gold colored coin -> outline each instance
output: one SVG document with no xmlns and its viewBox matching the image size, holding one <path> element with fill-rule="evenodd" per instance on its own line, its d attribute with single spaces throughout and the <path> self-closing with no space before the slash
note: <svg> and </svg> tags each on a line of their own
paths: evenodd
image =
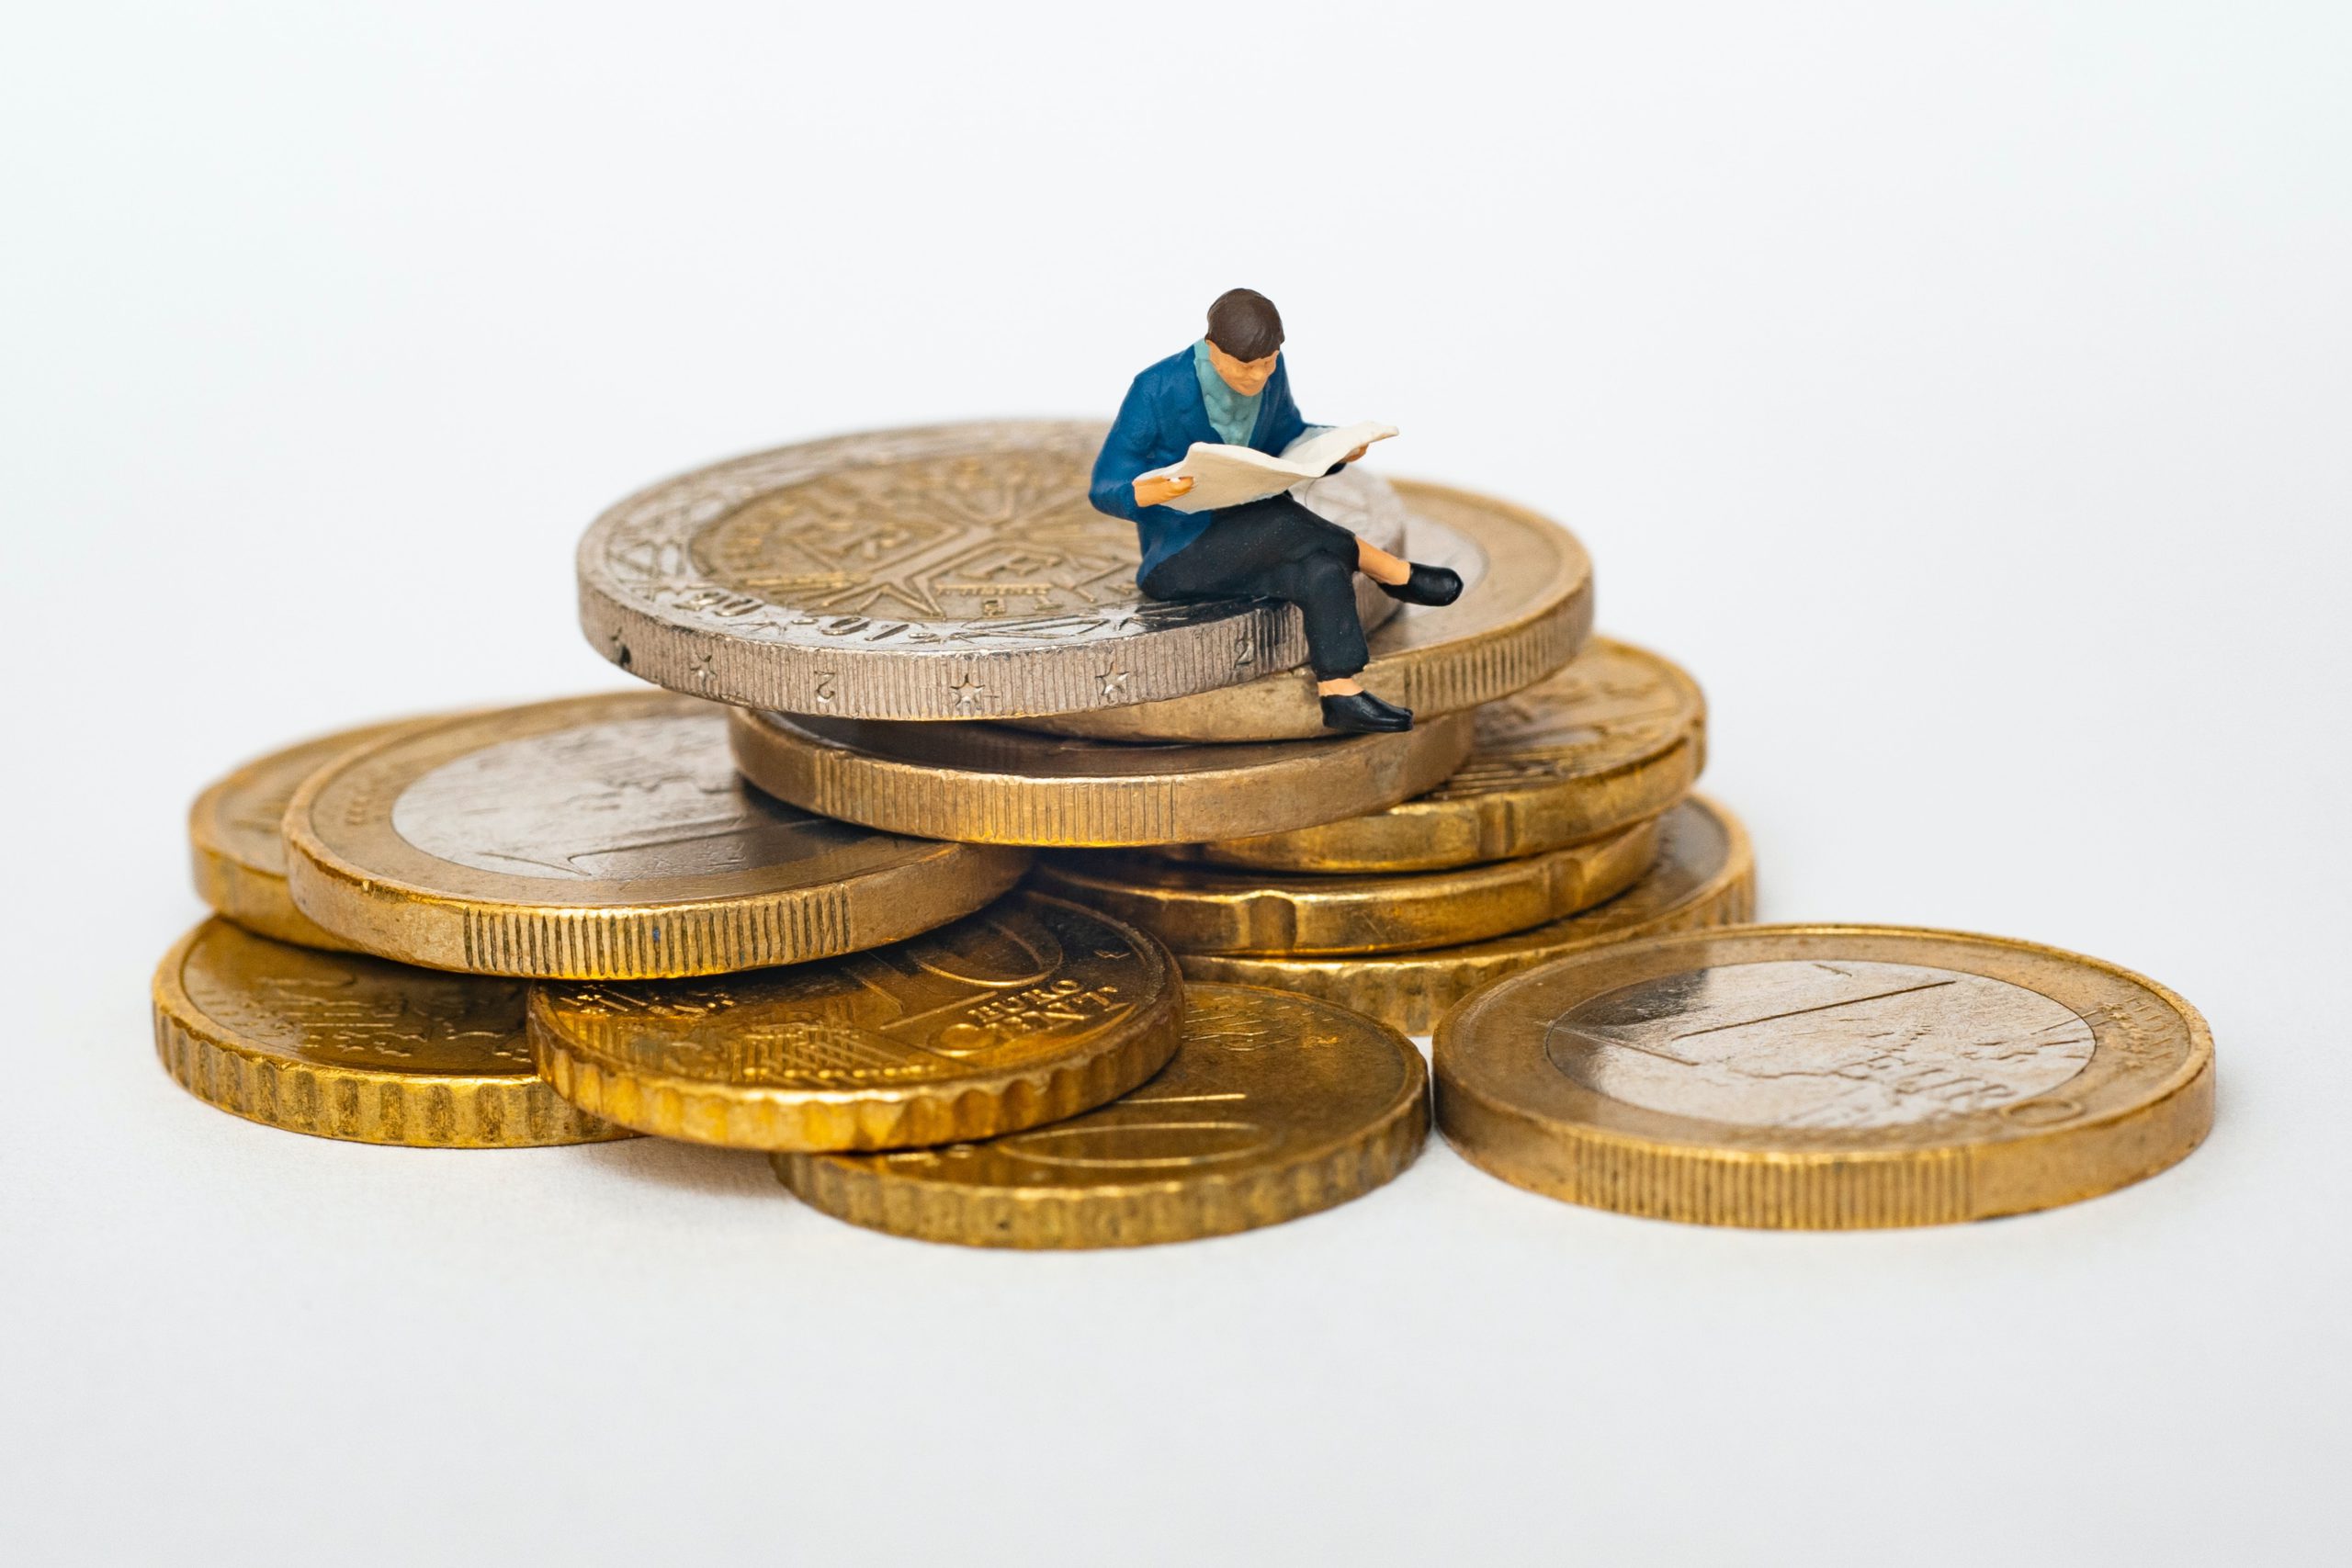
<svg viewBox="0 0 2352 1568">
<path fill-rule="evenodd" d="M 1506 1181 L 1573 1202 L 1695 1224 L 1838 1230 L 1943 1224 L 2042 1209 L 2095 1196 L 2155 1174 L 2191 1153 L 2211 1125 L 2214 1074 L 2211 1036 L 2200 1017 L 2173 992 L 2109 964 L 2018 941 L 1952 932 L 1860 926 L 1789 926 L 1687 933 L 1575 955 L 1512 976 L 1466 1000 L 1441 1021 L 1434 1044 L 1440 1126 L 1466 1158 Z"/>
<path fill-rule="evenodd" d="M 1159 1075 L 1114 1102 L 1068 1121 L 982 1143 L 881 1156 L 776 1155 L 773 1160 L 782 1181 L 811 1206 L 859 1225 L 926 1240 L 1021 1248 L 1087 1248 L 1175 1242 L 1270 1225 L 1340 1204 L 1394 1179 L 1418 1156 L 1427 1137 L 1426 1072 L 1419 1055 L 1401 1035 L 1356 1013 L 1309 998 L 1244 987 L 1208 986 L 1191 988 L 1182 1045 Z"/>
<path fill-rule="evenodd" d="M 1475 942 L 1563 919 L 1616 896 L 1638 879 L 1654 861 L 1659 834 L 1652 821 L 1633 824 L 1607 836 L 1542 854 L 1453 870 L 1391 875 L 1290 875 L 1173 864 L 1141 854 L 1051 856 L 1032 874 L 1035 885 L 1134 923 L 1180 953 L 1307 955 L 1389 953 Z"/>
<path fill-rule="evenodd" d="M 1170 957 L 1151 939 L 1104 917 L 1057 900 L 1021 894 L 956 924 L 888 948 L 808 964 L 709 979 L 647 984 L 547 983 L 531 993 L 530 1029 L 540 1071 L 564 1098 L 594 1115 L 665 1137 L 737 1148 L 802 1151 L 905 1147 L 989 1137 L 1074 1115 L 1116 1098 L 1158 1071 L 1177 1045 L 1183 991 Z"/>
<path fill-rule="evenodd" d="M 978 909 L 1018 880 L 1029 859 L 1021 852 L 895 837 L 791 809 L 743 786 L 729 761 L 722 707 L 650 691 L 583 697 L 429 722 L 329 763 L 299 788 L 284 819 L 292 893 L 303 914 L 365 951 L 430 967 L 532 977 L 630 978 L 713 974 L 817 959 L 902 939 Z"/>
<path fill-rule="evenodd" d="M 600 1141 L 632 1135 L 564 1103 L 535 1073 L 525 1027 L 525 988 L 521 982 L 435 973 L 357 954 L 325 952 L 260 937 L 223 919 L 209 919 L 181 939 L 158 967 L 153 988 L 155 1042 L 166 1071 L 198 1099 L 250 1121 L 331 1139 L 418 1147 L 525 1147 Z"/>
<path fill-rule="evenodd" d="M 1271 871 L 1349 874 L 1433 870 L 1546 852 L 1657 816 L 1690 792 L 1704 763 L 1704 704 L 1698 687 L 1682 670 L 1657 654 L 1600 637 L 1558 672 L 1532 687 L 1476 709 L 1474 750 L 1463 767 L 1433 791 L 1378 812 L 1283 833 L 1158 851 L 1169 858 Z"/>
<path fill-rule="evenodd" d="M 1579 914 L 1517 933 L 1476 942 L 1403 953 L 1328 957 L 1192 953 L 1180 959 L 1188 980 L 1262 986 L 1308 994 L 1367 1013 L 1409 1033 L 1427 1032 L 1450 1006 L 1482 985 L 1575 951 L 1673 931 L 1745 921 L 1753 914 L 1754 867 L 1747 834 L 1731 814 L 1703 796 L 1693 796 L 1660 818 L 1657 859 L 1626 893 Z"/>
<path fill-rule="evenodd" d="M 352 943 L 317 925 L 295 907 L 287 882 L 287 856 L 280 826 L 286 807 L 300 784 L 314 771 L 343 754 L 369 745 L 420 721 L 409 720 L 364 727 L 311 739 L 248 762 L 206 788 L 192 806 L 189 821 L 194 880 L 198 893 L 215 911 L 260 934 L 286 942 L 335 951 L 354 951 Z"/>
<path fill-rule="evenodd" d="M 1500 501 L 1424 482 L 1399 480 L 1396 485 L 1411 514 L 1409 542 L 1416 559 L 1453 568 L 1465 579 L 1464 593 L 1450 606 L 1407 606 L 1367 639 L 1372 657 L 1361 678 L 1368 689 L 1424 718 L 1469 709 L 1524 689 L 1567 663 L 1588 637 L 1593 615 L 1590 560 L 1574 536 L 1546 517 Z M 1295 670 L 1171 699 L 1023 719 L 1025 728 L 1112 739 L 1222 742 L 1312 738 L 1322 730 L 1312 671 Z"/>
<path fill-rule="evenodd" d="M 736 762 L 760 789 L 806 809 L 892 831 L 974 843 L 1083 847 L 1147 845 L 1272 831 L 1374 809 L 1432 787 L 1462 762 L 1472 739 L 1468 715 L 1443 717 L 1402 733 L 1336 737 L 1314 741 L 1222 746 L 1135 745 L 1046 736 L 1003 727 L 816 718 L 737 709 L 730 718 Z"/>
</svg>

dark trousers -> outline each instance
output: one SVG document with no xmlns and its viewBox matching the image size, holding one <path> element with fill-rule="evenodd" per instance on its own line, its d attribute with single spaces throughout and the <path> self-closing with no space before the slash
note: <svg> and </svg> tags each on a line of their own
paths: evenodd
<svg viewBox="0 0 2352 1568">
<path fill-rule="evenodd" d="M 1297 605 L 1303 614 L 1311 666 L 1318 679 L 1329 680 L 1357 674 L 1369 660 L 1352 582 L 1358 563 L 1358 542 L 1351 531 L 1321 518 L 1286 493 L 1214 512 L 1209 528 L 1192 543 L 1159 564 L 1139 584 L 1147 595 L 1159 601 L 1238 596 L 1273 597 Z"/>
</svg>

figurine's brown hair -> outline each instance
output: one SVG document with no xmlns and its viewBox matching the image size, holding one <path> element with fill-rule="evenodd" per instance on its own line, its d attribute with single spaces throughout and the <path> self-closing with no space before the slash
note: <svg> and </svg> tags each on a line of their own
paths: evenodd
<svg viewBox="0 0 2352 1568">
<path fill-rule="evenodd" d="M 1272 301 L 1254 290 L 1234 288 L 1217 298 L 1208 310 L 1206 339 L 1217 348 L 1239 361 L 1255 361 L 1273 354 L 1282 346 L 1284 334 L 1280 316 Z"/>
</svg>

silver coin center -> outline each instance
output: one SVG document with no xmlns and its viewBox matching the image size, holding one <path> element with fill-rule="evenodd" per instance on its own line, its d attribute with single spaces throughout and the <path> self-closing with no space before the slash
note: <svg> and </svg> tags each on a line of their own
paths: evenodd
<svg viewBox="0 0 2352 1568">
<path fill-rule="evenodd" d="M 797 860 L 865 833 L 789 808 L 741 785 L 727 748 L 724 717 L 711 715 L 668 716 L 596 723 L 488 746 L 431 770 L 401 792 L 390 815 L 395 832 L 415 848 L 446 861 L 485 872 L 561 881 L 628 880 L 717 874 Z"/>
<path fill-rule="evenodd" d="M 1556 1070 L 1598 1093 L 1650 1110 L 1742 1125 L 1807 1130 L 1885 1128 L 1998 1109 L 2050 1091 L 2079 1072 L 2093 1054 L 2093 1031 L 2075 1011 L 2041 994 L 2005 981 L 1941 968 L 1871 962 L 1777 961 L 1700 968 L 1638 983 L 1586 1000 L 1555 1019 L 1544 1032 L 1544 1050 Z"/>
</svg>

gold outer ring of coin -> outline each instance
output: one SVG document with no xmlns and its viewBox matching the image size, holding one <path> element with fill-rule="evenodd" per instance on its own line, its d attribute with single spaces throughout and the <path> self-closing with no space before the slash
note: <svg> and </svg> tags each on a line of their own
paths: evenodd
<svg viewBox="0 0 2352 1568">
<path fill-rule="evenodd" d="M 1659 859 L 1629 890 L 1590 910 L 1523 931 L 1478 942 L 1404 953 L 1327 957 L 1185 954 L 1179 959 L 1188 981 L 1253 985 L 1312 995 L 1363 1011 L 1410 1034 L 1425 1033 L 1453 1004 L 1480 987 L 1510 974 L 1585 948 L 1684 930 L 1737 923 L 1752 918 L 1755 893 L 1754 866 L 1747 832 L 1732 814 L 1705 796 L 1694 796 L 1661 817 Z"/>
<path fill-rule="evenodd" d="M 1445 716 L 1404 732 L 1339 737 L 1315 741 L 1224 746 L 1139 746 L 1041 735 L 1001 726 L 827 719 L 734 709 L 729 730 L 739 768 L 760 789 L 807 810 L 891 831 L 965 842 L 1067 847 L 1138 846 L 1267 832 L 1374 809 L 1431 788 L 1460 765 L 1472 742 L 1469 715 Z"/>
<path fill-rule="evenodd" d="M 1181 1039 L 1185 991 L 1170 954 L 1152 939 L 1096 912 L 1032 894 L 1018 894 L 965 920 L 888 949 L 764 972 L 652 984 L 542 983 L 531 988 L 528 1028 L 539 1072 L 564 1099 L 594 1116 L 668 1138 L 737 1149 L 808 1151 L 894 1149 L 991 1137 L 1076 1115 L 1124 1095 L 1164 1066 Z"/>
<path fill-rule="evenodd" d="M 165 1068 L 190 1094 L 220 1110 L 266 1125 L 335 1140 L 413 1147 L 518 1148 L 613 1140 L 635 1134 L 574 1110 L 535 1074 L 524 1026 L 524 988 L 519 982 L 413 969 L 389 961 L 280 942 L 218 919 L 202 922 L 176 942 L 155 971 L 152 994 L 156 1050 Z"/>
<path fill-rule="evenodd" d="M 1690 792 L 1704 766 L 1704 697 L 1690 676 L 1667 659 L 1613 639 L 1596 637 L 1573 661 L 1538 684 L 1476 710 L 1476 740 L 1464 765 L 1436 790 L 1380 811 L 1280 834 L 1157 850 L 1165 858 L 1267 871 L 1352 874 L 1435 870 L 1544 852 L 1614 831 L 1628 823 L 1657 816 Z"/>
<path fill-rule="evenodd" d="M 1569 1201 L 1679 1222 L 1771 1228 L 1851 1229 L 1946 1224 L 2042 1209 L 2097 1196 L 2157 1173 L 2189 1155 L 2211 1126 L 2214 1077 L 2211 1033 L 2195 1010 L 2165 987 L 2109 964 L 2032 943 L 1970 933 L 1868 926 L 1793 925 L 1691 932 L 1589 953 L 1514 976 L 1466 1000 L 1439 1023 L 1434 1047 L 1440 1125 L 1464 1157 L 1505 1181 Z M 1978 992 L 2049 1012 L 2042 1029 L 2005 1041 L 2003 1059 L 1986 1055 L 1999 1031 L 1976 996 L 1954 1005 L 1949 1050 L 1935 1050 L 1939 1020 L 1855 1039 L 1817 1021 L 1850 1006 L 1899 1004 L 1955 984 L 1988 981 Z M 1645 1055 L 1646 1035 L 1702 1016 L 1713 975 L 1742 976 L 1759 992 L 1784 970 L 1855 996 L 1776 1015 L 1738 1017 L 1674 1038 L 1674 1053 L 1617 1077 L 1606 1055 Z M 1645 986 L 1676 993 L 1665 1009 L 1586 1034 L 1569 1021 L 1580 1007 L 1613 1019 L 1609 998 Z M 1891 1055 L 1903 1082 L 1868 1081 L 1858 1091 L 1933 1096 L 1935 1111 L 1888 1111 L 1885 1100 L 1841 1110 L 1853 1125 L 1817 1124 Z M 1736 1032 L 1770 1066 L 1822 1068 L 1743 1081 L 1698 1038 Z M 1792 1081 L 1832 1086 L 1736 1121 L 1744 1100 Z M 1774 1124 L 1797 1103 L 1813 1125 Z M 1787 1046 L 1752 1032 L 1780 1022 Z"/>
<path fill-rule="evenodd" d="M 1284 876 L 1166 863 L 1142 854 L 1048 857 L 1031 874 L 1034 886 L 1126 919 L 1182 953 L 1238 953 L 1303 956 L 1397 952 L 1478 941 L 1561 919 L 1612 897 L 1636 881 L 1654 861 L 1658 836 L 1656 821 L 1634 823 L 1605 837 L 1533 856 L 1446 871 L 1396 874 Z"/>
<path fill-rule="evenodd" d="M 530 978 L 649 978 L 720 973 L 808 961 L 899 941 L 980 908 L 1020 879 L 1030 857 L 1012 850 L 862 835 L 835 822 L 792 823 L 793 830 L 839 840 L 800 859 L 783 858 L 687 874 L 554 879 L 486 868 L 422 848 L 394 824 L 406 791 L 451 764 L 516 743 L 639 722 L 710 723 L 709 748 L 725 773 L 724 712 L 716 705 L 660 691 L 603 694 L 470 714 L 420 725 L 332 761 L 299 787 L 284 818 L 290 889 L 301 912 L 366 951 L 421 966 Z M 536 802 L 550 832 L 594 831 L 595 820 L 572 799 Z M 644 789 L 615 788 L 615 797 L 637 797 Z M 767 802 L 761 810 L 795 816 Z"/>
<path fill-rule="evenodd" d="M 208 786 L 192 804 L 188 820 L 194 883 L 198 895 L 215 911 L 251 931 L 285 942 L 334 951 L 360 951 L 349 942 L 317 925 L 295 906 L 288 886 L 286 854 L 280 826 L 285 807 L 299 785 L 318 768 L 341 756 L 425 721 L 411 719 L 371 725 L 318 737 L 249 761 Z"/>
<path fill-rule="evenodd" d="M 1478 563 L 1460 598 L 1447 606 L 1408 606 L 1369 637 L 1371 660 L 1359 676 L 1368 690 L 1426 718 L 1466 710 L 1532 685 L 1568 662 L 1586 640 L 1592 624 L 1593 591 L 1590 559 L 1575 536 L 1549 518 L 1506 502 L 1422 481 L 1393 480 L 1412 514 L 1408 542 L 1417 557 L 1443 565 L 1449 557 Z M 1296 670 L 1182 697 L 1020 720 L 1025 728 L 1107 739 L 1217 742 L 1304 739 L 1321 734 L 1320 710 L 1312 671 Z"/>
<path fill-rule="evenodd" d="M 1238 987 L 1193 987 L 1183 1043 L 1161 1073 L 1118 1100 L 1071 1120 L 985 1143 L 892 1156 L 775 1155 L 777 1177 L 808 1204 L 839 1219 L 893 1235 L 963 1245 L 1040 1249 L 1139 1246 L 1208 1237 L 1284 1222 L 1346 1202 L 1396 1178 L 1419 1154 L 1428 1134 L 1426 1070 L 1419 1054 L 1401 1034 L 1359 1014 L 1304 997 Z"/>
</svg>

